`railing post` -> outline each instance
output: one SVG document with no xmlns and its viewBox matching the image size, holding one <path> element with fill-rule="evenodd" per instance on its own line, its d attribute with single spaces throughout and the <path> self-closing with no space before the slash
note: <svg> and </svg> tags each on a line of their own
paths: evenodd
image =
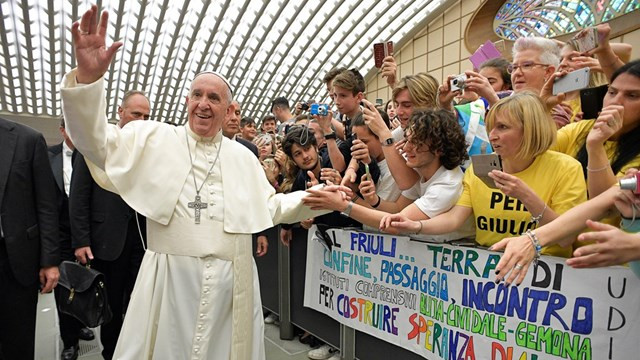
<svg viewBox="0 0 640 360">
<path fill-rule="evenodd" d="M 294 337 L 294 329 L 291 320 L 290 274 L 290 266 L 289 247 L 284 245 L 280 240 L 280 227 L 278 227 L 277 232 L 278 254 L 279 302 L 280 324 L 279 328 L 280 332 L 280 339 L 285 340 L 292 340 Z"/>
<path fill-rule="evenodd" d="M 342 324 L 340 326 L 340 346 L 341 356 L 343 360 L 355 360 L 355 329 L 349 327 Z"/>
</svg>

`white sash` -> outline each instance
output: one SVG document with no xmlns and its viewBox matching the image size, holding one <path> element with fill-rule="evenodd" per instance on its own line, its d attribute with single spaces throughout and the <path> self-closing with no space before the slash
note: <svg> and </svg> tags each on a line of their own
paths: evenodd
<svg viewBox="0 0 640 360">
<path fill-rule="evenodd" d="M 253 321 L 253 278 L 251 237 L 245 234 L 233 234 L 224 232 L 222 222 L 206 219 L 202 219 L 200 224 L 195 224 L 193 219 L 173 216 L 168 225 L 163 225 L 153 221 L 147 222 L 148 250 L 159 253 L 183 256 L 189 256 L 202 258 L 211 256 L 233 262 L 234 275 L 233 294 L 233 317 L 231 359 L 236 360 L 248 359 L 252 357 Z"/>
</svg>

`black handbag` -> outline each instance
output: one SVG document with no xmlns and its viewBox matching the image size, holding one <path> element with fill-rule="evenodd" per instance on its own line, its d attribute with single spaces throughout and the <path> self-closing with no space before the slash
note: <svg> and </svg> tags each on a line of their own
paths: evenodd
<svg viewBox="0 0 640 360">
<path fill-rule="evenodd" d="M 75 318 L 88 327 L 96 327 L 111 320 L 112 314 L 108 301 L 104 278 L 103 274 L 97 270 L 91 269 L 89 265 L 85 266 L 75 262 L 69 261 L 63 261 L 59 267 L 60 275 L 58 285 L 54 290 L 58 311 L 69 315 Z"/>
</svg>

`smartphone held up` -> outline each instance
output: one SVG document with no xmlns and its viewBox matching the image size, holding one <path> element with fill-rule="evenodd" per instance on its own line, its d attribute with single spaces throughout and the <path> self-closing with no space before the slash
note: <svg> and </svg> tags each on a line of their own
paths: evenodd
<svg viewBox="0 0 640 360">
<path fill-rule="evenodd" d="M 590 68 L 582 68 L 571 72 L 560 78 L 555 79 L 553 86 L 552 93 L 554 95 L 561 93 L 565 93 L 586 88 L 587 88 L 589 84 L 590 72 Z"/>
<path fill-rule="evenodd" d="M 493 153 L 491 154 L 480 154 L 471 156 L 472 165 L 474 174 L 484 182 L 488 187 L 492 188 L 496 188 L 495 181 L 490 177 L 488 175 L 491 171 L 496 170 L 502 171 L 503 170 L 501 158 L 498 154 Z"/>
<path fill-rule="evenodd" d="M 592 27 L 581 31 L 570 40 L 569 43 L 576 51 L 583 53 L 588 52 L 598 47 L 598 33 L 596 27 Z"/>
<path fill-rule="evenodd" d="M 384 58 L 393 54 L 393 41 L 386 41 L 388 42 L 374 44 L 374 49 L 373 47 L 375 66 L 377 68 L 381 68 L 384 60 Z"/>
</svg>

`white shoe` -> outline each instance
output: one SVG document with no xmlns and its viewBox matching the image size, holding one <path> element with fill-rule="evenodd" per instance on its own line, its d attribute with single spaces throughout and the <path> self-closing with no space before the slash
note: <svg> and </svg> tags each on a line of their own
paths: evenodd
<svg viewBox="0 0 640 360">
<path fill-rule="evenodd" d="M 266 324 L 272 324 L 276 322 L 277 318 L 278 317 L 274 314 L 272 313 L 265 317 L 264 322 Z"/>
<path fill-rule="evenodd" d="M 310 350 L 307 355 L 310 359 L 319 360 L 325 360 L 331 358 L 335 354 L 335 350 L 333 350 L 331 346 L 327 344 L 326 344 L 314 349 Z M 340 353 L 337 353 L 338 357 L 337 359 L 340 359 L 339 354 Z"/>
</svg>

